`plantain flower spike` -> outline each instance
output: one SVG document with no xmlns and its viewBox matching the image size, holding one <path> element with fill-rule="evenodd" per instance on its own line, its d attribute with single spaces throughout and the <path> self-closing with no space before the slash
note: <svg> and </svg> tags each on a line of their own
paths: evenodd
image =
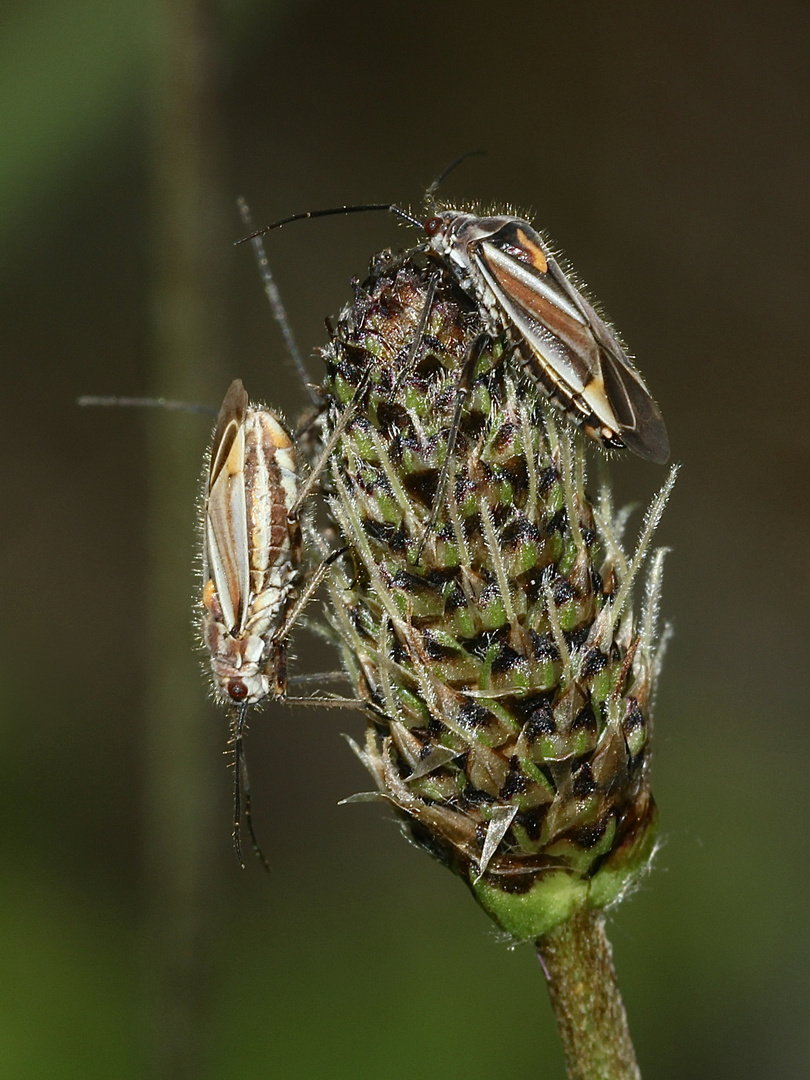
<svg viewBox="0 0 810 1080">
<path fill-rule="evenodd" d="M 662 649 L 656 628 L 664 551 L 652 555 L 642 591 L 639 575 L 673 482 L 674 470 L 647 512 L 634 553 L 626 556 L 621 545 L 622 516 L 614 514 L 606 487 L 595 502 L 586 493 L 583 439 L 531 379 L 507 339 L 486 336 L 475 304 L 448 278 L 424 268 L 417 257 L 382 254 L 341 315 L 325 355 L 333 425 L 352 408 L 333 460 L 330 512 L 348 553 L 330 576 L 331 614 L 347 671 L 370 716 L 364 746 L 352 745 L 374 780 L 375 794 L 396 807 L 413 839 L 464 879 L 478 901 L 500 927 L 518 939 L 537 939 L 579 912 L 613 905 L 638 881 L 653 853 L 657 814 L 649 782 L 651 709 Z M 640 615 L 633 614 L 633 593 L 644 592 Z"/>
</svg>

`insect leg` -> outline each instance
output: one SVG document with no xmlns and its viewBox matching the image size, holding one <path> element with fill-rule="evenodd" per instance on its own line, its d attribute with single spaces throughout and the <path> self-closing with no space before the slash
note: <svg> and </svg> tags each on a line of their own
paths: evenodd
<svg viewBox="0 0 810 1080">
<path fill-rule="evenodd" d="M 416 553 L 416 563 L 420 559 L 423 548 L 434 525 L 443 501 L 446 488 L 452 466 L 454 451 L 460 427 L 463 408 L 469 394 L 471 382 L 481 355 L 490 338 L 488 334 L 482 333 L 474 341 L 460 370 L 455 389 L 455 406 L 448 438 L 447 448 L 428 520 L 422 533 Z"/>
<path fill-rule="evenodd" d="M 403 381 L 409 374 L 416 362 L 417 356 L 423 342 L 427 325 L 430 315 L 440 274 L 437 272 L 431 275 L 426 292 L 424 305 L 420 317 L 405 363 L 402 367 L 389 397 L 389 401 L 393 400 L 400 388 Z"/>
<path fill-rule="evenodd" d="M 233 838 L 234 848 L 241 867 L 246 869 L 241 845 L 241 823 L 243 808 L 245 820 L 253 849 L 266 871 L 270 873 L 270 866 L 256 838 L 253 822 L 249 777 L 243 744 L 248 705 L 244 704 L 237 712 L 233 724 L 234 762 L 234 786 L 233 795 L 234 805 Z"/>
<path fill-rule="evenodd" d="M 305 587 L 285 619 L 283 625 L 275 632 L 274 641 L 277 647 L 286 640 L 302 612 L 309 603 L 335 561 L 348 550 L 345 546 L 329 554 L 313 572 Z"/>
<path fill-rule="evenodd" d="M 292 686 L 321 685 L 325 685 L 337 682 L 346 682 L 350 681 L 346 672 L 341 670 L 335 670 L 328 672 L 323 672 L 291 676 L 288 680 L 288 685 Z"/>
<path fill-rule="evenodd" d="M 298 496 L 288 515 L 291 520 L 296 520 L 305 501 L 317 486 L 320 476 L 324 469 L 339 440 L 353 416 L 367 388 L 370 378 L 370 369 L 366 369 L 360 380 L 349 403 L 344 409 L 322 450 Z"/>
<path fill-rule="evenodd" d="M 218 409 L 202 405 L 163 398 L 84 395 L 76 399 L 76 404 L 82 407 L 132 407 L 157 408 L 169 411 L 179 411 L 214 416 L 218 414 Z"/>
</svg>

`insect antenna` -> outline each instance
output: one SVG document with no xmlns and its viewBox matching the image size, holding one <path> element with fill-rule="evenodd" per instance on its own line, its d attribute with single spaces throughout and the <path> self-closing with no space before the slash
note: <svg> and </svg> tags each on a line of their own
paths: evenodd
<svg viewBox="0 0 810 1080">
<path fill-rule="evenodd" d="M 162 398 L 141 397 L 84 395 L 76 399 L 76 403 L 81 407 L 133 407 L 156 408 L 172 411 L 179 411 L 214 416 L 218 415 L 218 409 L 198 404 Z"/>
<path fill-rule="evenodd" d="M 258 230 L 252 232 L 234 243 L 237 245 L 255 240 L 270 231 L 297 221 L 329 216 L 343 215 L 371 211 L 389 211 L 418 228 L 424 228 L 424 223 L 396 204 L 390 203 L 368 203 L 321 209 L 294 214 L 278 220 Z M 426 190 L 424 200 L 431 211 L 435 206 L 434 196 L 437 189 L 450 173 L 470 157 L 486 155 L 487 150 L 477 149 L 463 154 L 447 165 L 431 183 Z M 250 224 L 243 211 L 243 219 L 249 228 Z M 244 204 L 244 200 L 240 200 L 240 210 Z"/>
<path fill-rule="evenodd" d="M 449 174 L 453 171 L 461 164 L 468 159 L 475 156 L 485 156 L 487 151 L 483 149 L 468 151 L 457 158 L 442 170 L 439 174 L 431 183 L 425 191 L 424 200 L 430 211 L 434 210 L 436 206 L 434 197 L 437 190 Z"/>
<path fill-rule="evenodd" d="M 320 399 L 311 382 L 293 334 L 291 326 L 279 291 L 274 280 L 262 239 L 262 234 L 258 233 L 250 237 L 267 298 L 270 304 L 273 315 L 280 328 L 289 355 L 301 381 L 313 405 L 320 405 Z M 253 229 L 252 217 L 246 200 L 239 196 L 237 203 L 245 228 Z"/>
<path fill-rule="evenodd" d="M 368 203 L 370 204 L 347 205 L 298 213 L 278 220 L 237 240 L 235 245 L 255 240 L 268 232 L 282 227 L 293 222 L 329 216 L 336 216 L 371 211 L 389 211 L 400 217 L 416 227 L 424 230 L 424 223 L 397 205 L 390 203 Z"/>
<path fill-rule="evenodd" d="M 249 706 L 246 702 L 237 711 L 233 724 L 234 764 L 234 778 L 233 801 L 234 808 L 233 829 L 233 838 L 234 848 L 241 867 L 245 869 L 241 843 L 241 824 L 243 809 L 246 824 L 253 849 L 266 871 L 270 873 L 270 866 L 258 842 L 253 825 L 251 794 L 247 764 L 243 744 L 247 714 Z"/>
</svg>

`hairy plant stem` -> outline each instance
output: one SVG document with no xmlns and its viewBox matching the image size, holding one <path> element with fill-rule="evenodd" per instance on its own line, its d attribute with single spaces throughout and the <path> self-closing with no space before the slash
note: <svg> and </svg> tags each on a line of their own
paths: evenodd
<svg viewBox="0 0 810 1080">
<path fill-rule="evenodd" d="M 569 1080 L 641 1080 L 613 964 L 611 947 L 605 932 L 604 914 L 591 910 L 579 913 L 536 941 L 537 952 L 545 973 L 565 1056 Z"/>
</svg>

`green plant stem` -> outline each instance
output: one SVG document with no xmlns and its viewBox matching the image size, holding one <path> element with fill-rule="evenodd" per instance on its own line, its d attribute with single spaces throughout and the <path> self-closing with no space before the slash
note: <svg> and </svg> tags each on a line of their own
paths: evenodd
<svg viewBox="0 0 810 1080">
<path fill-rule="evenodd" d="M 535 943 L 546 977 L 566 1060 L 569 1080 L 641 1080 L 613 964 L 611 947 L 605 932 L 603 915 L 599 912 L 587 911 L 576 915 Z"/>
</svg>

